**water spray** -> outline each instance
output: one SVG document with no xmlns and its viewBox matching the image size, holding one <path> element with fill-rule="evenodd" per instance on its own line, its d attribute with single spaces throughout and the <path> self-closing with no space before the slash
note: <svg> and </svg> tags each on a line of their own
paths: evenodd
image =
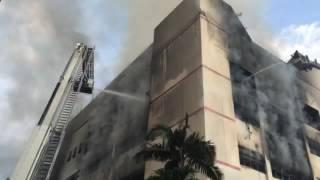
<svg viewBox="0 0 320 180">
<path fill-rule="evenodd" d="M 279 64 L 284 64 L 284 62 L 277 62 L 279 63 L 275 63 L 268 66 L 262 69 L 247 77 L 242 80 L 241 82 L 244 82 L 249 80 L 253 77 L 254 77 L 259 74 L 264 72 L 275 67 L 276 66 L 281 65 Z"/>
<path fill-rule="evenodd" d="M 134 95 L 122 92 L 120 92 L 108 89 L 98 89 L 96 88 L 94 89 L 103 93 L 120 97 L 131 100 L 140 102 L 144 102 L 146 101 L 146 97 Z"/>
</svg>

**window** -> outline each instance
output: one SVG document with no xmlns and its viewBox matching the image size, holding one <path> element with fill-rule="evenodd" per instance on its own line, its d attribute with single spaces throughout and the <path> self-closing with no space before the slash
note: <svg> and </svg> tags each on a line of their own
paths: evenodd
<svg viewBox="0 0 320 180">
<path fill-rule="evenodd" d="M 264 156 L 259 153 L 246 148 L 241 146 L 239 146 L 240 163 L 241 165 L 249 167 L 257 171 L 264 173 L 266 173 L 266 169 L 265 160 Z"/>
<path fill-rule="evenodd" d="M 72 151 L 69 151 L 67 158 L 67 162 L 69 162 L 71 160 L 72 156 Z"/>
<path fill-rule="evenodd" d="M 320 130 L 320 118 L 319 111 L 308 105 L 305 105 L 304 109 L 303 109 L 306 120 L 305 120 L 307 124 L 316 129 Z"/>
<path fill-rule="evenodd" d="M 88 151 L 88 143 L 84 143 L 83 146 L 83 152 L 85 155 Z"/>
<path fill-rule="evenodd" d="M 78 171 L 72 175 L 65 180 L 79 180 L 79 171 Z"/>
<path fill-rule="evenodd" d="M 89 137 L 93 136 L 94 132 L 89 130 L 88 132 L 88 136 L 86 137 L 91 138 Z"/>
<path fill-rule="evenodd" d="M 274 178 L 277 178 L 281 180 L 294 180 L 294 177 L 290 175 L 289 175 L 284 171 L 282 170 L 284 169 L 280 169 L 272 168 L 272 174 Z"/>
<path fill-rule="evenodd" d="M 233 84 L 238 85 L 245 85 L 252 90 L 254 90 L 256 89 L 255 78 L 252 73 L 248 71 L 242 67 L 238 64 L 234 63 L 230 63 L 231 79 Z"/>
<path fill-rule="evenodd" d="M 312 175 L 310 170 L 310 172 L 301 171 L 301 163 L 292 163 L 295 162 L 301 162 L 302 160 L 296 157 L 301 157 L 300 155 L 304 154 L 305 158 L 306 164 L 308 164 L 308 168 L 311 169 L 307 156 L 307 152 L 305 148 L 305 143 L 293 143 L 288 137 L 282 136 L 280 131 L 280 133 L 276 132 L 281 129 L 277 127 L 272 129 L 273 133 L 267 131 L 265 132 L 266 142 L 267 148 L 269 153 L 268 156 L 270 161 L 272 173 L 273 177 L 283 180 L 311 180 Z M 301 142 L 305 142 L 302 138 L 302 131 L 298 130 L 296 133 L 296 137 L 291 136 L 295 139 L 299 138 Z M 284 153 L 291 158 L 290 162 L 285 161 L 281 160 Z M 279 146 L 279 139 L 282 139 L 281 144 L 287 147 L 288 151 L 283 151 L 281 146 Z M 281 128 L 285 128 L 285 126 L 281 126 Z"/>
<path fill-rule="evenodd" d="M 73 158 L 75 158 L 77 153 L 77 147 L 75 147 L 73 151 L 72 159 Z"/>
<path fill-rule="evenodd" d="M 309 148 L 310 146 L 310 151 L 311 153 L 320 157 L 320 143 L 312 139 L 308 138 Z"/>
<path fill-rule="evenodd" d="M 244 69 L 237 64 L 231 62 L 230 66 L 232 85 L 233 97 L 235 113 L 240 120 L 244 121 L 253 125 L 259 127 L 260 124 L 256 114 L 257 110 L 256 93 L 256 88 L 255 79 L 250 72 Z"/>
<path fill-rule="evenodd" d="M 140 170 L 142 171 L 138 171 L 127 176 L 120 179 L 121 180 L 140 180 L 144 179 L 144 170 Z"/>
<path fill-rule="evenodd" d="M 80 143 L 78 150 L 78 154 L 81 154 L 82 148 L 82 143 Z"/>
<path fill-rule="evenodd" d="M 274 178 L 277 178 L 281 180 L 298 180 L 299 178 L 295 176 L 294 176 L 290 173 L 288 173 L 290 172 L 278 163 L 272 162 L 271 161 L 272 170 L 272 174 Z"/>
</svg>

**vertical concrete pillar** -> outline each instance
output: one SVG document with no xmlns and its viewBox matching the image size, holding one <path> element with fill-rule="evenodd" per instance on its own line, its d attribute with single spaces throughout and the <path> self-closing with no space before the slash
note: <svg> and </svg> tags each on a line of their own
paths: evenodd
<svg viewBox="0 0 320 180">
<path fill-rule="evenodd" d="M 211 140 L 216 144 L 217 150 L 217 163 L 223 171 L 226 179 L 238 179 L 240 167 L 239 160 L 239 154 L 237 136 L 237 126 L 234 113 L 232 91 L 232 85 L 230 77 L 230 73 L 228 55 L 228 34 L 224 29 L 223 20 L 222 16 L 218 13 L 220 10 L 219 4 L 207 1 L 203 1 L 201 7 L 205 13 L 201 14 L 200 19 L 201 30 L 202 70 L 204 101 L 204 121 L 205 135 L 206 139 Z"/>
<path fill-rule="evenodd" d="M 185 0 L 155 29 L 153 49 L 153 59 L 151 65 L 151 102 L 148 127 L 151 128 L 157 124 L 165 124 L 170 126 L 174 126 L 183 120 L 187 112 L 190 116 L 190 123 L 193 129 L 200 131 L 204 136 L 204 122 L 203 99 L 203 84 L 201 58 L 202 54 L 201 49 L 200 11 L 199 1 L 191 0 Z M 160 168 L 161 164 L 154 162 L 147 162 L 146 167 L 145 176 L 152 174 L 154 170 Z"/>
<path fill-rule="evenodd" d="M 217 150 L 217 163 L 226 173 L 226 179 L 237 179 L 236 175 L 240 168 L 238 150 L 236 125 L 234 115 L 228 56 L 227 34 L 219 26 L 208 20 L 205 11 L 216 9 L 220 1 L 214 0 L 185 0 L 155 29 L 154 42 L 154 47 L 151 76 L 151 106 L 149 116 L 149 129 L 158 124 L 165 124 L 170 126 L 174 126 L 180 123 L 184 118 L 187 112 L 190 116 L 190 121 L 191 129 L 197 131 L 208 140 L 212 140 L 216 144 Z M 161 164 L 154 162 L 148 162 L 146 166 L 145 176 L 152 174 L 154 170 L 160 168 Z M 218 16 L 216 22 L 222 22 L 221 16 Z M 212 17 L 216 13 L 209 13 Z"/>
</svg>

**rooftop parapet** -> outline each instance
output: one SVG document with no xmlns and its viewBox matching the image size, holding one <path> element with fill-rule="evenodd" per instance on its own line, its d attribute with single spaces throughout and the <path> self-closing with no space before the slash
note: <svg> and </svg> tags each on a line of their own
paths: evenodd
<svg viewBox="0 0 320 180">
<path fill-rule="evenodd" d="M 309 71 L 315 68 L 320 70 L 320 65 L 316 60 L 312 62 L 307 55 L 304 55 L 299 52 L 300 51 L 295 51 L 295 52 L 292 56 L 288 63 L 293 65 L 298 69 L 301 71 Z"/>
</svg>

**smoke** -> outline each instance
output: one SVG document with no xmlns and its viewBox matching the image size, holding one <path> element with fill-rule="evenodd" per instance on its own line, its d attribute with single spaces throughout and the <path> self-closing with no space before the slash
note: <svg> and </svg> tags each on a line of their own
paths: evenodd
<svg viewBox="0 0 320 180">
<path fill-rule="evenodd" d="M 134 156 L 138 151 L 141 144 L 144 140 L 146 131 L 149 100 L 148 101 L 147 92 L 149 90 L 150 64 L 152 56 L 152 48 L 148 48 L 143 55 L 138 57 L 139 61 L 136 61 L 128 67 L 125 71 L 120 74 L 118 78 L 109 85 L 104 92 L 99 95 L 86 109 L 87 113 L 83 114 L 81 118 L 90 119 L 88 123 L 88 129 L 90 136 L 88 139 L 90 152 L 80 161 L 81 178 L 88 179 L 99 176 L 102 179 L 118 179 L 129 174 L 136 170 L 141 171 L 144 167 L 142 163 L 137 164 Z M 142 98 L 137 99 L 138 96 Z"/>
<path fill-rule="evenodd" d="M 278 56 L 282 53 L 278 51 L 278 47 L 273 43 L 278 40 L 272 26 L 266 21 L 265 17 L 268 16 L 267 12 L 271 2 L 270 0 L 246 0 L 242 1 L 236 0 L 223 0 L 228 3 L 232 6 L 239 17 L 244 26 L 254 41 L 272 53 Z"/>
<path fill-rule="evenodd" d="M 125 39 L 124 48 L 121 54 L 121 62 L 116 65 L 116 68 L 119 73 L 122 70 L 136 57 L 143 51 L 153 42 L 154 29 L 171 11 L 183 0 L 166 0 L 162 1 L 150 0 L 141 0 L 137 1 L 127 0 L 120 0 L 118 3 L 125 7 L 128 14 L 127 34 L 125 35 Z"/>
<path fill-rule="evenodd" d="M 258 116 L 263 123 L 263 128 L 265 131 L 265 136 L 269 152 L 268 154 L 273 166 L 281 166 L 287 173 L 298 173 L 297 175 L 309 176 L 311 172 L 308 160 L 305 158 L 306 156 L 305 142 L 303 138 L 305 117 L 303 111 L 305 96 L 303 88 L 299 83 L 298 79 L 297 70 L 291 66 L 283 64 L 269 70 L 256 79 L 259 89 L 258 96 L 262 96 L 260 104 L 261 108 L 260 109 L 261 113 L 266 114 L 262 116 L 264 117 Z M 263 102 L 266 98 L 268 102 Z"/>
<path fill-rule="evenodd" d="M 303 138 L 305 117 L 302 110 L 304 106 L 305 96 L 303 88 L 299 82 L 297 72 L 294 68 L 281 62 L 281 60 L 271 55 L 263 49 L 249 41 L 236 37 L 230 37 L 229 44 L 231 50 L 230 55 L 231 61 L 241 64 L 246 69 L 256 75 L 254 76 L 244 77 L 240 87 L 233 88 L 235 94 L 242 96 L 240 103 L 245 106 L 243 120 L 254 122 L 251 118 L 256 118 L 261 124 L 263 136 L 267 145 L 265 149 L 272 166 L 277 170 L 281 171 L 281 167 L 288 175 L 300 176 L 302 179 L 311 175 L 309 162 L 306 158 L 306 153 L 305 142 Z M 282 54 L 275 49 L 274 41 L 275 37 L 272 32 L 272 30 L 264 20 L 262 15 L 268 5 L 268 1 L 259 1 L 255 3 L 246 3 L 238 1 L 231 1 L 225 0 L 232 5 L 247 30 L 254 41 L 261 45 L 276 55 Z M 244 72 L 235 71 L 233 76 L 238 76 Z M 257 89 L 249 82 L 254 78 Z M 236 32 L 233 36 L 242 36 L 241 32 Z M 234 28 L 238 25 L 231 22 L 230 27 Z M 252 92 L 257 90 L 257 97 L 253 96 Z M 257 104 L 253 105 L 251 101 L 256 101 Z M 257 111 L 257 115 L 252 115 L 256 113 Z"/>
<path fill-rule="evenodd" d="M 166 1 L 142 0 L 137 1 L 125 0 L 114 1 L 108 0 L 77 1 L 67 2 L 62 0 L 52 1 L 42 0 L 38 1 L 32 0 L 22 1 L 1 1 L 0 9 L 1 39 L 0 43 L 2 48 L 0 60 L 1 64 L 1 82 L 5 81 L 10 86 L 3 91 L 2 99 L 6 99 L 0 109 L 3 115 L 1 121 L 8 136 L 9 142 L 1 140 L 1 161 L 0 176 L 9 175 L 17 159 L 17 154 L 20 154 L 24 143 L 32 128 L 39 118 L 59 76 L 72 52 L 75 43 L 82 42 L 96 46 L 96 86 L 102 88 L 142 51 L 150 45 L 153 39 L 153 29 L 180 1 L 164 0 Z M 17 143 L 14 145 L 10 144 L 10 139 Z M 22 134 L 15 132 L 24 132 Z"/>
<path fill-rule="evenodd" d="M 248 32 L 255 42 L 266 48 L 274 53 L 277 53 L 277 50 L 274 49 L 274 45 L 272 43 L 273 39 L 275 38 L 272 26 L 268 23 L 265 17 L 268 15 L 267 12 L 270 6 L 271 2 L 271 0 L 241 0 L 243 1 L 235 0 L 221 0 L 232 6 L 232 7 L 239 18 Z M 214 1 L 221 1 L 219 0 L 211 0 Z"/>
<path fill-rule="evenodd" d="M 0 147 L 1 151 L 0 158 L 0 178 L 3 179 L 7 176 L 9 176 L 18 154 L 20 154 L 24 143 L 29 134 L 32 127 L 39 118 L 42 111 L 65 64 L 71 52 L 74 43 L 78 41 L 88 41 L 86 36 L 80 32 L 75 31 L 75 27 L 80 27 L 79 20 L 72 21 L 75 17 L 74 12 L 78 11 L 79 7 L 70 3 L 66 4 L 75 8 L 69 10 L 62 8 L 62 1 L 55 1 L 55 4 L 50 1 L 6 1 L 1 3 L 0 7 L 1 41 L 0 74 L 1 79 L 7 80 L 1 87 L 9 86 L 7 89 L 3 90 L 1 96 L 5 98 L 4 105 L 0 110 L 2 117 L 0 121 L 3 126 L 5 137 L 0 139 Z M 59 20 L 64 18 L 64 22 Z"/>
<path fill-rule="evenodd" d="M 1 82 L 5 83 L 0 90 L 2 102 L 0 106 L 1 120 L 7 139 L 1 138 L 0 143 L 1 152 L 0 157 L 0 179 L 9 176 L 32 128 L 37 122 L 68 59 L 74 47 L 75 43 L 80 42 L 96 45 L 96 86 L 102 88 L 136 56 L 152 42 L 154 26 L 160 22 L 162 18 L 174 8 L 178 2 L 169 0 L 163 1 L 153 1 L 145 0 L 135 1 L 125 0 L 113 1 L 109 0 L 75 1 L 69 2 L 61 0 L 53 1 L 42 0 L 38 1 L 33 0 L 21 1 L 1 1 L 0 8 L 0 19 L 1 31 L 0 36 L 1 54 L 0 61 L 2 65 L 0 71 Z"/>
<path fill-rule="evenodd" d="M 304 177 L 309 176 L 311 172 L 308 160 L 306 157 L 307 152 L 305 146 L 305 142 L 303 137 L 305 116 L 303 110 L 305 99 L 305 91 L 299 82 L 297 70 L 293 67 L 282 62 L 276 58 L 268 54 L 265 50 L 261 49 L 257 46 L 247 44 L 243 50 L 247 52 L 245 56 L 239 56 L 237 60 L 231 59 L 234 63 L 231 67 L 231 73 L 233 81 L 233 94 L 236 114 L 239 118 L 248 123 L 260 127 L 263 140 L 262 144 L 264 151 L 271 162 L 272 168 L 289 175 Z M 251 68 L 249 65 L 253 63 L 259 59 L 260 64 L 267 64 L 264 68 L 258 67 Z M 256 73 L 250 75 L 248 69 Z M 249 47 L 253 48 L 251 52 Z M 242 65 L 236 65 L 237 62 Z"/>
<path fill-rule="evenodd" d="M 113 0 L 69 1 L 57 0 L 53 1 L 45 0 L 29 0 L 25 1 L 7 0 L 0 3 L 0 40 L 1 49 L 0 64 L 0 81 L 3 85 L 0 89 L 1 95 L 0 112 L 2 117 L 0 121 L 5 135 L 0 141 L 0 178 L 10 175 L 18 156 L 23 148 L 31 129 L 38 120 L 67 61 L 76 42 L 81 42 L 96 46 L 96 86 L 102 88 L 143 50 L 152 42 L 154 27 L 182 0 L 165 0 L 161 1 L 151 0 L 141 0 L 137 1 L 127 0 Z M 235 0 L 227 0 L 238 12 L 243 12 L 241 18 L 257 41 L 260 37 L 262 42 L 268 42 L 265 35 L 260 35 L 261 32 L 270 32 L 264 26 L 262 15 L 267 0 L 242 2 Z"/>
</svg>

